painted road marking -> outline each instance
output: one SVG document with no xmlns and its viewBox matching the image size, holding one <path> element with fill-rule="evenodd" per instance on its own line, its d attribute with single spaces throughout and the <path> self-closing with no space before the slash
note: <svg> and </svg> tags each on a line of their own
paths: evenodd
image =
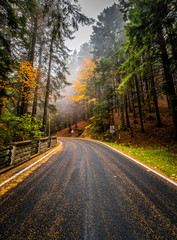
<svg viewBox="0 0 177 240">
<path fill-rule="evenodd" d="M 1 187 L 13 179 L 29 169 L 30 168 L 37 164 L 37 163 L 41 161 L 55 151 L 62 146 L 62 142 L 60 142 L 60 145 L 56 148 L 47 154 L 43 157 L 32 164 L 19 172 L 5 181 L 0 184 L 0 188 Z"/>
<path fill-rule="evenodd" d="M 177 183 L 170 179 L 157 172 L 149 167 L 140 162 L 133 158 L 127 155 L 112 147 L 102 142 L 98 141 L 95 142 L 98 142 L 104 145 L 105 145 L 111 149 L 119 153 L 120 154 L 125 156 L 133 161 L 147 169 L 147 170 L 152 172 L 164 179 L 169 182 L 176 186 L 177 186 Z M 96 140 L 92 140 L 94 141 Z"/>
<path fill-rule="evenodd" d="M 112 147 L 104 143 L 97 140 L 90 139 L 86 139 L 80 138 L 82 140 L 91 141 L 99 143 L 104 145 L 113 150 L 126 157 L 130 159 L 143 167 L 147 169 L 148 172 L 152 172 L 157 175 L 164 179 L 165 180 L 176 186 L 177 186 L 177 183 L 161 174 L 147 166 L 133 158 L 127 155 Z"/>
</svg>

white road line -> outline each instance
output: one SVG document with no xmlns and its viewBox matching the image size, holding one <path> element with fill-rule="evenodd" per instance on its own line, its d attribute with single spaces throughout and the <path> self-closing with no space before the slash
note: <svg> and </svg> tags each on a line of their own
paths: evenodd
<svg viewBox="0 0 177 240">
<path fill-rule="evenodd" d="M 147 166 L 133 158 L 127 155 L 112 147 L 104 143 L 97 140 L 89 139 L 80 138 L 81 140 L 85 140 L 93 142 L 97 142 L 101 144 L 106 146 L 111 149 L 128 158 L 140 165 L 150 171 L 159 176 L 165 180 L 176 186 L 177 186 L 177 183 L 161 174 Z"/>
<path fill-rule="evenodd" d="M 97 140 L 89 139 L 79 138 L 77 139 L 85 140 L 93 142 L 96 142 L 106 146 L 111 149 L 128 158 L 140 165 L 150 171 L 159 176 L 165 180 L 176 186 L 177 186 L 177 183 L 161 174 L 147 166 L 133 158 L 127 155 L 112 147 L 104 143 Z"/>
<path fill-rule="evenodd" d="M 0 188 L 1 187 L 6 184 L 6 183 L 10 181 L 27 170 L 38 163 L 39 162 L 41 161 L 55 151 L 60 147 L 62 146 L 62 141 L 61 144 L 56 148 L 50 152 L 40 159 L 24 169 L 13 176 L 0 184 Z"/>
<path fill-rule="evenodd" d="M 112 147 L 102 142 L 98 141 L 95 141 L 100 143 L 104 145 L 105 145 L 111 149 L 119 153 L 120 154 L 125 156 L 133 161 L 147 169 L 152 172 L 164 179 L 169 182 L 176 186 L 177 186 L 177 183 L 166 177 L 159 173 L 147 166 L 138 161 L 131 157 L 127 155 Z"/>
</svg>

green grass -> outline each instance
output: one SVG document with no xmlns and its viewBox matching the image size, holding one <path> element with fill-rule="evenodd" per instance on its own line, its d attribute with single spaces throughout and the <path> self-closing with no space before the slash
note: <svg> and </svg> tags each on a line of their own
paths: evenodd
<svg viewBox="0 0 177 240">
<path fill-rule="evenodd" d="M 139 161 L 149 166 L 155 170 L 159 171 L 163 173 L 172 179 L 177 181 L 177 154 L 170 153 L 167 149 L 163 147 L 153 148 L 137 148 L 130 146 L 126 146 L 122 144 L 119 144 L 119 145 L 115 143 L 105 142 L 107 144 L 114 148 L 115 148 L 134 158 Z"/>
</svg>

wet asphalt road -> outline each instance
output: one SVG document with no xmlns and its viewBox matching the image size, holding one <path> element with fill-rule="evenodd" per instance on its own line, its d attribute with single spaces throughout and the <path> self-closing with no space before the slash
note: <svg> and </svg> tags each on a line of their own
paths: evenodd
<svg viewBox="0 0 177 240">
<path fill-rule="evenodd" d="M 107 240 L 120 239 L 130 240 L 137 239 L 177 239 L 177 187 L 169 183 L 123 156 L 98 143 L 79 139 L 62 139 L 63 145 L 63 150 L 51 156 L 49 160 L 38 168 L 15 187 L 10 190 L 1 197 L 0 208 L 0 215 L 1 219 L 0 226 L 0 239 L 61 239 L 100 240 L 109 239 Z"/>
</svg>

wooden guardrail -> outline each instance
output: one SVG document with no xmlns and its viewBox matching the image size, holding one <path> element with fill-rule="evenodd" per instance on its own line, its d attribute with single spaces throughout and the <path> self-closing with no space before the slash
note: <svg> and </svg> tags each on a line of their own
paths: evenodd
<svg viewBox="0 0 177 240">
<path fill-rule="evenodd" d="M 0 168 L 2 168 L 8 165 L 11 165 L 16 164 L 23 161 L 26 161 L 37 155 L 42 153 L 45 152 L 51 148 L 55 147 L 57 143 L 57 137 L 45 137 L 47 138 L 42 138 L 37 141 L 34 142 L 30 141 L 14 142 L 7 144 L 10 145 L 6 148 L 1 148 L 0 151 Z M 2 155 L 1 153 L 2 151 Z"/>
<path fill-rule="evenodd" d="M 11 146 L 10 147 L 4 148 L 0 148 L 0 165 L 2 165 L 9 164 L 11 161 L 12 152 L 10 151 L 14 148 Z"/>
</svg>

